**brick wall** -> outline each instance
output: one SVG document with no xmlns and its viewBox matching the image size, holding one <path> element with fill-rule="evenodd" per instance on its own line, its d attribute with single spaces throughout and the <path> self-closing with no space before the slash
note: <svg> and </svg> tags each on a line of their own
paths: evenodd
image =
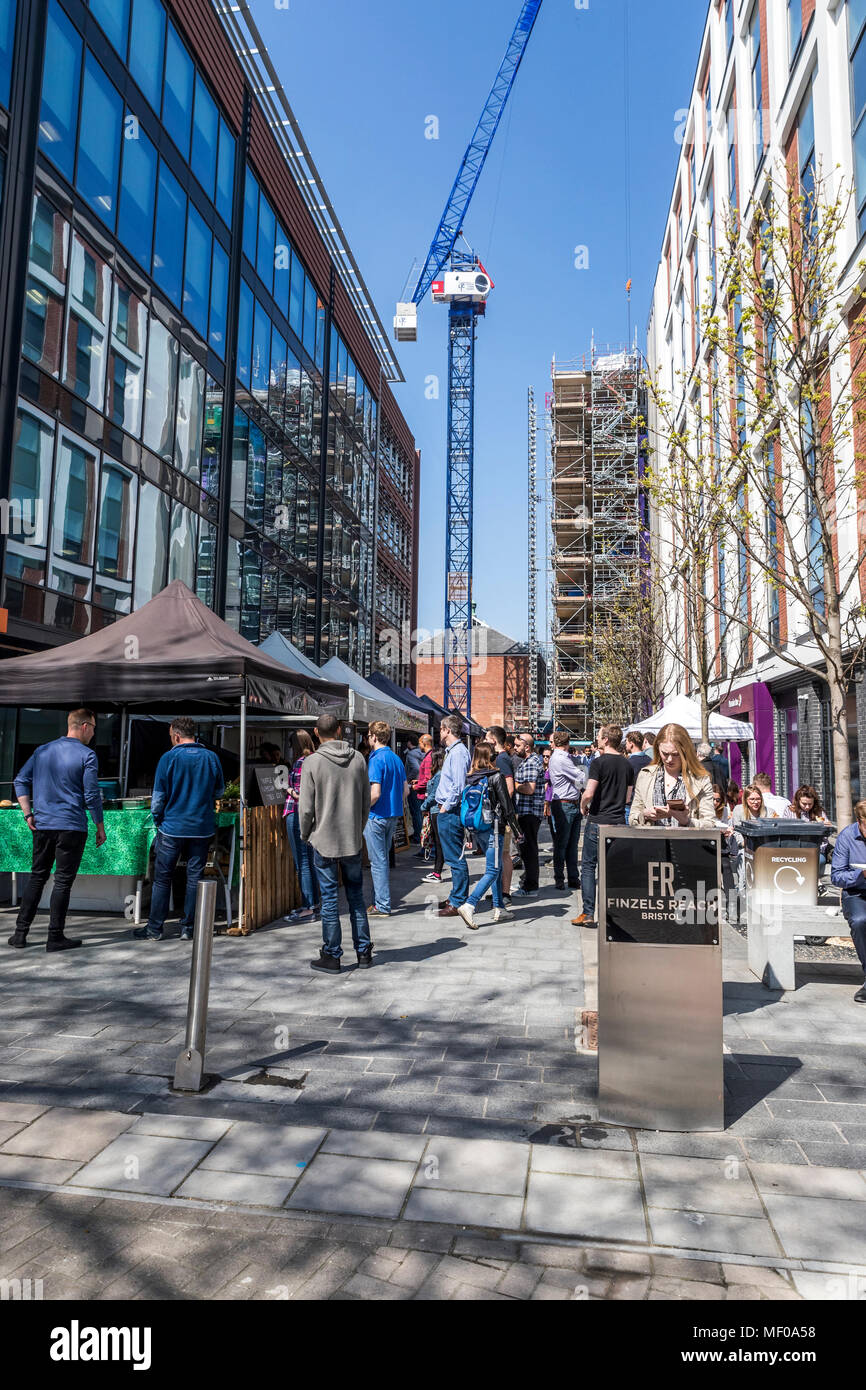
<svg viewBox="0 0 866 1390">
<path fill-rule="evenodd" d="M 515 698 L 524 705 L 528 705 L 529 667 L 528 654 L 512 656 L 487 656 L 484 672 L 473 673 L 471 685 L 472 718 L 480 724 L 512 726 L 513 722 L 507 708 Z M 426 695 L 442 704 L 444 685 L 444 669 L 442 660 L 419 662 L 416 669 L 417 682 L 415 688 L 418 695 Z"/>
</svg>

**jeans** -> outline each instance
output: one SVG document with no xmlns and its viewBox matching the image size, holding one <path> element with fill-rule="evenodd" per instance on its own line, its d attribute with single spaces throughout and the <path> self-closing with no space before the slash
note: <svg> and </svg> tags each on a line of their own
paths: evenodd
<svg viewBox="0 0 866 1390">
<path fill-rule="evenodd" d="M 56 860 L 54 883 L 50 900 L 49 936 L 57 937 L 63 934 L 72 886 L 78 871 L 87 841 L 87 832 L 63 830 L 38 830 L 34 831 L 32 866 L 27 885 L 24 891 L 16 923 L 16 931 L 25 935 L 34 919 L 44 889 Z"/>
<path fill-rule="evenodd" d="M 578 847 L 582 818 L 579 802 L 554 800 L 552 804 L 552 813 L 554 832 L 554 874 L 556 885 L 562 885 L 567 871 L 568 888 L 580 889 L 580 877 L 578 867 Z"/>
<path fill-rule="evenodd" d="M 848 923 L 860 963 L 866 976 L 866 895 L 842 891 L 842 905 L 843 913 Z"/>
<path fill-rule="evenodd" d="M 478 841 L 486 856 L 485 872 L 468 899 L 469 904 L 474 908 L 478 907 L 489 887 L 492 891 L 494 908 L 503 908 L 502 883 L 504 833 L 497 833 L 491 828 L 478 832 Z"/>
<path fill-rule="evenodd" d="M 319 898 L 319 888 L 313 862 L 313 847 L 301 839 L 299 825 L 299 818 L 297 810 L 285 817 L 287 835 L 299 882 L 303 909 L 313 909 Z"/>
<path fill-rule="evenodd" d="M 157 831 L 154 879 L 148 925 L 149 932 L 162 931 L 169 907 L 173 876 L 181 855 L 185 853 L 187 857 L 185 901 L 180 930 L 193 929 L 198 884 L 207 861 L 211 837 L 172 837 Z"/>
<path fill-rule="evenodd" d="M 583 911 L 590 920 L 595 919 L 598 854 L 598 825 L 593 822 L 587 822 L 584 833 L 581 867 L 581 875 Z"/>
<path fill-rule="evenodd" d="M 424 798 L 423 794 L 419 795 L 416 791 L 410 789 L 408 795 L 408 802 L 413 828 L 413 840 L 420 842 L 420 838 L 423 818 L 421 811 L 421 804 Z"/>
<path fill-rule="evenodd" d="M 342 955 L 342 933 L 339 911 L 339 871 L 342 871 L 342 880 L 349 908 L 354 948 L 360 954 L 372 948 L 363 890 L 363 871 L 361 854 L 349 857 L 326 859 L 314 850 L 314 866 L 321 891 L 323 948 L 325 953 L 339 960 Z"/>
<path fill-rule="evenodd" d="M 525 891 L 537 891 L 539 886 L 539 866 L 538 835 L 542 817 L 535 815 L 519 815 L 518 820 L 524 841 L 520 849 L 523 871 L 522 886 Z"/>
<path fill-rule="evenodd" d="M 445 860 L 452 872 L 452 886 L 448 901 L 455 909 L 467 901 L 469 889 L 469 870 L 463 855 L 464 837 L 465 833 L 457 811 L 440 811 L 438 815 L 438 830 Z"/>
<path fill-rule="evenodd" d="M 391 913 L 390 880 L 390 868 L 389 857 L 396 830 L 396 817 L 379 817 L 370 815 L 364 830 L 364 838 L 367 846 L 373 883 L 375 907 L 382 913 Z"/>
</svg>

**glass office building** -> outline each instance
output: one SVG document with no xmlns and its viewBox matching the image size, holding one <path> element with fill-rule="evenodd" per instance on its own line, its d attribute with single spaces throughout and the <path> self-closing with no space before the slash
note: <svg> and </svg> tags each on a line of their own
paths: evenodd
<svg viewBox="0 0 866 1390">
<path fill-rule="evenodd" d="M 318 663 L 337 655 L 365 675 L 378 668 L 382 628 L 416 627 L 419 457 L 388 383 L 401 379 L 372 306 L 353 287 L 334 246 L 317 230 L 278 138 L 210 0 L 0 0 L 0 175 L 5 186 L 0 221 L 0 295 L 6 290 L 0 435 L 0 497 L 6 500 L 0 606 L 9 614 L 0 654 L 10 655 L 87 634 L 142 605 L 173 579 L 180 579 L 254 643 L 278 628 Z M 387 672 L 405 684 L 413 672 L 391 666 Z"/>
</svg>

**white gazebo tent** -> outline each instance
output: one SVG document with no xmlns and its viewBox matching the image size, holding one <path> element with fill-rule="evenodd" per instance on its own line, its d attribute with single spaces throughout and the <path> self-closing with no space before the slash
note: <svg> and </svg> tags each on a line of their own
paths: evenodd
<svg viewBox="0 0 866 1390">
<path fill-rule="evenodd" d="M 667 724 L 679 724 L 698 742 L 702 736 L 700 703 L 682 695 L 677 695 L 656 713 L 645 720 L 631 727 L 645 733 L 656 733 Z M 713 742 L 749 742 L 755 739 L 754 727 L 749 723 L 714 712 L 709 716 L 709 740 Z"/>
</svg>

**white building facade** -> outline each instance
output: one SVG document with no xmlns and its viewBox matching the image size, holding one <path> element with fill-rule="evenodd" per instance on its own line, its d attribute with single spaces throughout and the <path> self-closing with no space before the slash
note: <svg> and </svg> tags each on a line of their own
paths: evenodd
<svg viewBox="0 0 866 1390">
<path fill-rule="evenodd" d="M 679 155 L 649 319 L 647 355 L 650 375 L 671 400 L 670 412 L 692 432 L 700 414 L 711 454 L 720 416 L 736 409 L 704 335 L 708 305 L 726 323 L 735 313 L 722 280 L 721 251 L 729 208 L 736 207 L 742 236 L 749 235 L 774 180 L 799 178 L 805 188 L 814 170 L 830 190 L 852 198 L 835 255 L 851 318 L 844 321 L 845 336 L 855 321 L 866 251 L 866 0 L 710 0 L 689 107 L 675 115 Z M 827 688 L 804 612 L 790 594 L 760 578 L 741 584 L 753 635 L 744 644 L 742 630 L 714 636 L 715 692 L 724 713 L 755 725 L 756 743 L 731 748 L 732 776 L 743 785 L 757 772 L 769 772 L 776 791 L 789 796 L 803 783 L 815 784 L 832 814 L 834 781 Z M 839 565 L 859 565 L 862 578 L 852 585 L 850 600 L 858 613 L 866 595 L 859 558 L 863 552 L 863 500 L 853 483 L 866 440 L 858 424 L 843 443 L 837 475 L 852 480 L 836 499 Z M 849 687 L 848 728 L 854 799 L 860 796 L 860 748 L 866 763 L 866 685 L 856 671 Z M 712 569 L 715 591 L 748 573 L 735 546 L 718 537 Z M 674 641 L 664 660 L 664 696 L 695 692 L 694 673 L 677 655 Z M 670 433 L 652 400 L 649 409 L 650 450 L 668 449 Z M 763 623 L 777 646 L 814 665 L 814 677 L 784 661 L 754 630 Z M 656 560 L 670 567 L 671 532 L 656 515 L 653 539 Z M 669 629 L 689 642 L 685 612 L 675 611 L 681 599 L 667 597 Z M 785 477 L 784 446 L 779 446 L 779 469 Z"/>
</svg>

